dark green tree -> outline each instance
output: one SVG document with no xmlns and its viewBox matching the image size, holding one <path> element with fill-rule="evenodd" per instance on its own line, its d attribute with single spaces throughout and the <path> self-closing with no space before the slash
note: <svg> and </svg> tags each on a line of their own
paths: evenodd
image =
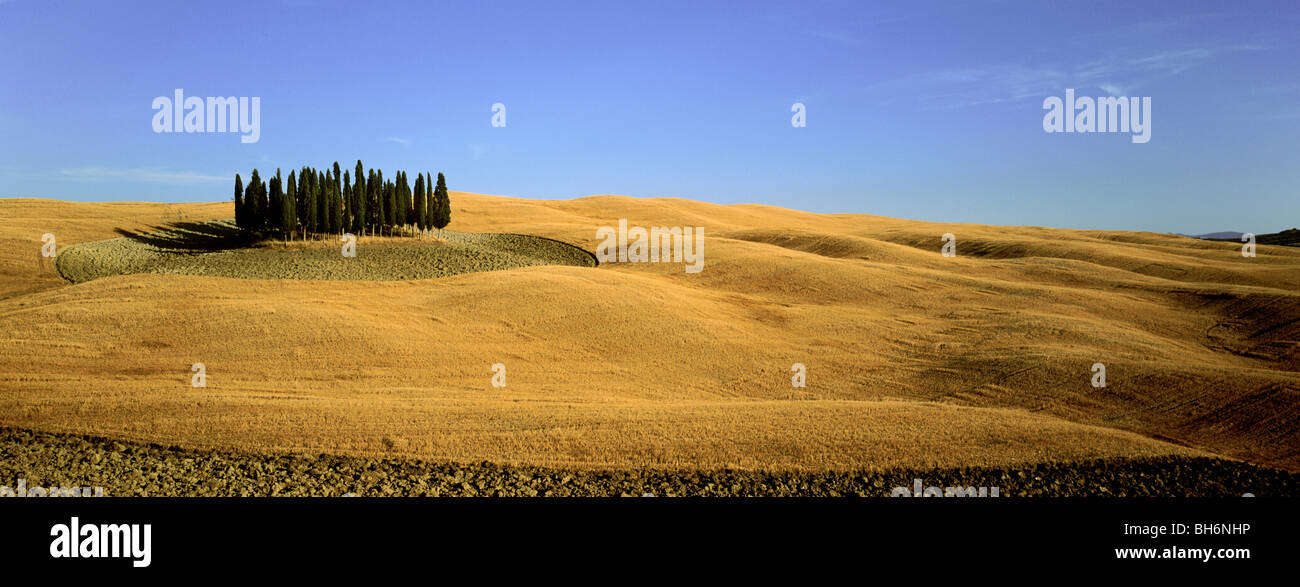
<svg viewBox="0 0 1300 587">
<path fill-rule="evenodd" d="M 329 212 L 328 179 L 325 172 L 317 171 L 316 195 L 317 201 L 317 233 L 324 233 L 329 231 Z"/>
<path fill-rule="evenodd" d="M 426 216 L 426 202 L 424 176 L 418 173 L 414 189 L 414 217 L 416 225 L 422 233 L 427 227 L 425 222 Z"/>
<path fill-rule="evenodd" d="M 302 230 L 305 238 L 307 227 L 307 216 L 306 212 L 307 192 L 308 183 L 307 178 L 306 167 L 305 166 L 299 170 L 297 177 L 298 179 L 297 191 L 295 195 L 295 204 L 297 215 L 297 227 Z"/>
<path fill-rule="evenodd" d="M 331 232 L 335 234 L 342 234 L 345 230 L 345 212 L 344 195 L 342 190 L 343 178 L 335 176 L 331 185 L 333 196 L 331 200 L 332 207 L 331 212 Z"/>
<path fill-rule="evenodd" d="M 281 170 L 277 168 L 276 175 L 272 177 L 269 183 L 270 188 L 268 214 L 267 215 L 267 225 L 268 229 L 277 231 L 282 230 L 283 221 L 282 223 L 281 211 L 283 207 L 283 185 L 282 181 Z"/>
<path fill-rule="evenodd" d="M 245 192 L 246 206 L 246 229 L 250 231 L 256 231 L 260 229 L 260 225 L 261 211 L 259 210 L 260 198 L 258 191 L 261 182 L 258 170 L 255 168 L 250 176 L 249 184 Z"/>
<path fill-rule="evenodd" d="M 331 178 L 331 190 L 332 196 L 330 202 L 331 206 L 330 215 L 331 223 L 330 221 L 331 232 L 335 234 L 341 234 L 344 222 L 343 217 L 344 211 L 342 185 L 341 187 L 342 178 L 340 174 L 341 167 L 337 161 L 332 166 L 333 174 Z"/>
<path fill-rule="evenodd" d="M 355 208 L 352 202 L 352 188 L 350 171 L 346 170 L 343 173 L 343 179 L 342 183 L 343 189 L 343 194 L 341 202 L 344 206 L 344 212 L 341 216 L 341 228 L 340 232 L 351 232 L 352 221 L 350 215 Z"/>
<path fill-rule="evenodd" d="M 316 174 L 314 170 L 309 167 L 305 167 L 300 178 L 303 184 L 302 189 L 304 192 L 304 209 L 301 215 L 305 219 L 304 226 L 304 239 L 306 239 L 308 234 L 313 233 L 317 230 L 317 212 L 318 208 L 316 202 Z"/>
<path fill-rule="evenodd" d="M 434 225 L 440 231 L 449 224 L 451 212 L 448 191 L 446 187 L 444 175 L 440 172 L 437 179 L 437 184 L 435 188 L 435 199 L 436 211 L 434 217 Z"/>
<path fill-rule="evenodd" d="M 352 231 L 358 235 L 363 234 L 366 220 L 366 188 L 364 174 L 364 169 L 360 160 L 358 160 L 354 173 L 354 184 L 352 192 L 353 196 L 354 208 L 352 216 Z"/>
<path fill-rule="evenodd" d="M 426 173 L 425 213 L 425 226 L 430 229 L 434 228 L 434 218 L 436 211 L 436 206 L 434 194 L 435 190 L 434 187 L 433 178 L 431 174 Z"/>
<path fill-rule="evenodd" d="M 392 185 L 391 197 L 391 214 L 390 223 L 393 227 L 395 235 L 398 228 L 404 221 L 404 217 L 402 213 L 400 183 L 402 175 L 402 171 L 397 171 L 391 181 Z"/>
<path fill-rule="evenodd" d="M 387 183 L 387 191 L 388 195 L 390 216 L 388 222 L 390 229 L 390 235 L 395 234 L 395 230 L 399 223 L 400 204 L 397 185 L 395 180 L 389 180 Z"/>
<path fill-rule="evenodd" d="M 398 191 L 399 189 L 399 205 L 400 209 L 398 221 L 403 227 L 409 226 L 412 218 L 411 195 L 411 191 L 407 177 L 407 173 L 404 171 L 400 173 Z"/>
<path fill-rule="evenodd" d="M 379 202 L 379 183 L 375 169 L 369 169 L 366 185 L 367 190 L 366 217 L 366 222 L 373 237 L 378 224 L 381 211 L 381 206 Z"/>
<path fill-rule="evenodd" d="M 269 203 L 269 192 L 267 188 L 267 181 L 261 180 L 258 187 L 258 218 L 255 225 L 258 230 L 266 230 L 269 226 L 272 215 Z"/>
<path fill-rule="evenodd" d="M 244 199 L 243 194 L 244 190 L 242 180 L 237 172 L 235 180 L 235 190 L 234 194 L 235 200 L 235 217 L 236 227 L 245 228 L 245 223 L 244 218 L 245 214 L 244 209 Z"/>
<path fill-rule="evenodd" d="M 378 173 L 380 185 L 379 196 L 381 211 L 379 218 L 379 225 L 381 232 L 385 231 L 389 223 L 391 216 L 391 202 L 389 199 L 389 190 L 388 188 L 389 182 L 383 179 L 382 174 L 382 169 Z"/>
<path fill-rule="evenodd" d="M 395 228 L 402 227 L 405 223 L 405 214 L 403 202 L 402 187 L 402 181 L 404 176 L 404 172 L 398 170 L 393 180 L 393 217 L 391 221 Z"/>
<path fill-rule="evenodd" d="M 298 198 L 296 182 L 296 172 L 292 169 L 287 180 L 287 185 L 284 197 L 288 215 L 284 217 L 284 221 L 286 233 L 285 237 L 287 242 L 292 236 L 292 232 L 297 229 L 298 223 Z"/>
</svg>

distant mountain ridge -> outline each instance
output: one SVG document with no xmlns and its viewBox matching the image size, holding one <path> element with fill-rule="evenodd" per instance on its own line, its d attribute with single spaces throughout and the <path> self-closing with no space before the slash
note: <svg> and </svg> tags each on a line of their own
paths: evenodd
<svg viewBox="0 0 1300 587">
<path fill-rule="evenodd" d="M 1237 240 L 1245 233 L 1232 231 L 1222 231 L 1220 232 L 1216 232 L 1197 235 L 1185 235 L 1193 238 L 1215 240 L 1226 240 L 1230 239 Z"/>
<path fill-rule="evenodd" d="M 1300 246 L 1300 228 L 1291 228 L 1277 233 L 1263 234 L 1256 234 L 1256 244 L 1262 244 L 1293 246 Z M 1207 240 L 1232 241 L 1239 241 L 1245 233 L 1232 231 L 1222 231 L 1198 235 L 1180 235 Z"/>
</svg>

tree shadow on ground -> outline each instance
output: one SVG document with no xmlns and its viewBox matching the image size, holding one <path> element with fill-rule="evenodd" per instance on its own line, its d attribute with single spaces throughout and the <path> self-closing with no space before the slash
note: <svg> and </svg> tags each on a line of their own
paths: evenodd
<svg viewBox="0 0 1300 587">
<path fill-rule="evenodd" d="M 124 237 L 169 253 L 190 254 L 227 250 L 249 246 L 255 239 L 229 222 L 173 222 L 160 227 L 153 227 L 149 232 L 141 231 L 132 231 L 115 227 L 114 232 Z"/>
</svg>

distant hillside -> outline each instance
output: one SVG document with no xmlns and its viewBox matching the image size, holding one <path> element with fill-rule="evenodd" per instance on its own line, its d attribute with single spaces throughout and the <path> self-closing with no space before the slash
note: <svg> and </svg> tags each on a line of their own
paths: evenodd
<svg viewBox="0 0 1300 587">
<path fill-rule="evenodd" d="M 1300 246 L 1300 229 L 1292 228 L 1276 233 L 1256 235 L 1256 243 L 1261 244 L 1295 246 Z M 1240 242 L 1241 238 L 1245 233 L 1232 231 L 1223 231 L 1198 235 L 1180 235 L 1198 239 Z"/>
<path fill-rule="evenodd" d="M 1294 246 L 1300 246 L 1300 229 L 1292 228 L 1278 233 L 1263 235 L 1257 235 L 1257 243 L 1268 244 Z"/>
<path fill-rule="evenodd" d="M 1239 240 L 1244 233 L 1232 231 L 1220 231 L 1222 232 L 1217 232 L 1198 235 L 1184 235 L 1194 238 L 1216 240 Z"/>
<path fill-rule="evenodd" d="M 1300 229 L 1292 228 L 1277 233 L 1265 234 L 1256 234 L 1256 243 L 1261 244 L 1295 246 L 1300 246 Z M 1235 234 L 1236 236 L 1215 237 L 1211 236 L 1203 237 L 1209 240 L 1227 240 L 1240 242 L 1241 233 L 1214 233 L 1217 234 Z"/>
</svg>

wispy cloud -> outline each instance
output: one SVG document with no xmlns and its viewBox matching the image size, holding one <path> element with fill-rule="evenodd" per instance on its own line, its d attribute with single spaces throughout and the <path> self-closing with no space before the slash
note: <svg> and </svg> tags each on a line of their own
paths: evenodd
<svg viewBox="0 0 1300 587">
<path fill-rule="evenodd" d="M 84 167 L 63 169 L 57 172 L 57 178 L 73 181 L 126 181 L 173 184 L 184 184 L 231 181 L 231 177 L 209 175 L 197 172 L 183 171 L 174 171 L 157 168 L 123 168 Z"/>
<path fill-rule="evenodd" d="M 1132 57 L 1111 57 L 1093 60 L 1071 66 L 1030 66 L 1007 64 L 990 64 L 973 67 L 918 73 L 880 84 L 879 88 L 893 92 L 912 94 L 919 100 L 932 106 L 956 107 L 1017 101 L 1054 95 L 1066 87 L 1099 89 L 1112 95 L 1122 95 L 1125 90 L 1131 91 L 1160 79 L 1178 75 L 1231 53 L 1265 50 L 1266 46 L 1250 45 L 1232 45 L 1168 51 Z"/>
<path fill-rule="evenodd" d="M 1204 14 L 1168 18 L 1127 25 L 1069 40 L 1079 48 L 1079 54 L 1090 56 L 1086 61 L 1046 63 L 995 63 L 919 73 L 877 84 L 875 88 L 899 95 L 906 95 L 932 108 L 950 108 L 1037 99 L 1058 93 L 1064 88 L 1094 89 L 1113 95 L 1123 95 L 1162 79 L 1179 75 L 1234 54 L 1270 50 L 1278 47 L 1277 42 L 1266 35 L 1235 39 L 1198 34 L 1199 26 L 1214 23 L 1214 15 Z M 1163 35 L 1179 35 L 1182 42 L 1172 41 L 1164 44 L 1173 48 L 1158 50 L 1133 47 L 1130 41 Z"/>
<path fill-rule="evenodd" d="M 405 146 L 411 145 L 413 141 L 410 139 L 403 138 L 392 136 L 382 139 L 386 142 L 390 142 L 399 144 Z"/>
</svg>

